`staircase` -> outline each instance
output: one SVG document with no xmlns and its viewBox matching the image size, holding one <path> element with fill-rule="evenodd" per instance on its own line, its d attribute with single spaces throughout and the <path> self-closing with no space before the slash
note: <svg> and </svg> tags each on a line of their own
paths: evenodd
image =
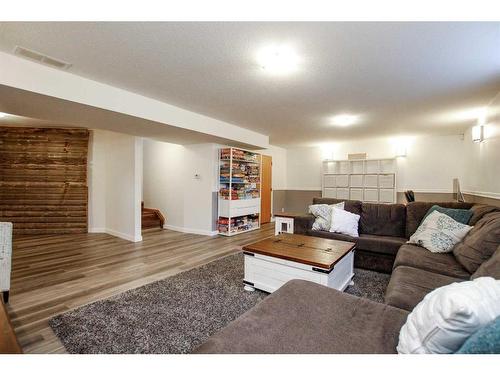
<svg viewBox="0 0 500 375">
<path fill-rule="evenodd" d="M 142 229 L 163 228 L 165 221 L 165 219 L 161 212 L 157 209 L 151 208 L 144 208 L 144 202 L 141 202 L 142 222 Z"/>
</svg>

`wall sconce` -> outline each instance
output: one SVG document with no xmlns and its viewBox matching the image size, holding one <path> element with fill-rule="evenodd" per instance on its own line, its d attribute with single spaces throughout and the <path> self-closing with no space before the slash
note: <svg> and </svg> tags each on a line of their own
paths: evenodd
<svg viewBox="0 0 500 375">
<path fill-rule="evenodd" d="M 401 144 L 396 146 L 396 157 L 406 157 L 407 155 L 407 150 L 405 145 L 403 144 Z"/>
<path fill-rule="evenodd" d="M 472 141 L 478 143 L 484 141 L 484 126 L 482 125 L 477 125 L 473 127 L 472 128 Z"/>
</svg>

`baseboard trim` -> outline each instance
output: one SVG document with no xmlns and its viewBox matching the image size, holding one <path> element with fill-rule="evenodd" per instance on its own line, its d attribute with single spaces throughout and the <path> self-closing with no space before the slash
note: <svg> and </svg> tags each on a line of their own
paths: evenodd
<svg viewBox="0 0 500 375">
<path fill-rule="evenodd" d="M 218 231 L 212 231 L 195 229 L 176 226 L 165 224 L 163 229 L 167 229 L 179 232 L 195 234 L 209 236 L 216 236 L 218 233 Z"/>
<path fill-rule="evenodd" d="M 138 242 L 142 241 L 142 235 L 136 236 L 132 236 L 121 232 L 106 228 L 89 228 L 88 231 L 90 233 L 104 233 L 126 240 L 132 242 Z"/>
</svg>

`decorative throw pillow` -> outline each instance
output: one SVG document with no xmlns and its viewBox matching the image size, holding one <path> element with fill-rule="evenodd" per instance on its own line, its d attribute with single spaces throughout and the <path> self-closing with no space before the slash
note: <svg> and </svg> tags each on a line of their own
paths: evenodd
<svg viewBox="0 0 500 375">
<path fill-rule="evenodd" d="M 330 205 L 324 204 L 315 204 L 309 206 L 309 212 L 316 217 L 315 221 L 312 227 L 313 230 L 322 230 L 327 231 L 330 229 L 331 223 L 332 208 L 335 207 L 343 210 L 345 202 L 341 202 L 339 203 Z"/>
<path fill-rule="evenodd" d="M 447 215 L 436 211 L 434 211 L 425 218 L 416 231 L 410 238 L 408 243 L 416 244 L 425 248 L 434 253 L 446 253 L 452 251 L 454 246 L 463 239 L 468 232 L 472 229 L 472 227 L 458 222 Z"/>
<path fill-rule="evenodd" d="M 408 316 L 407 320 L 401 329 L 397 349 L 398 353 L 407 354 L 455 353 L 472 334 L 490 323 L 500 315 L 500 281 L 489 277 L 484 277 L 473 280 L 450 284 L 437 289 L 427 294 Z"/>
<path fill-rule="evenodd" d="M 360 215 L 354 214 L 347 211 L 343 210 L 333 207 L 332 212 L 331 226 L 329 230 L 330 232 L 334 232 L 349 235 L 353 237 L 359 237 L 358 230 L 358 226 Z"/>
<path fill-rule="evenodd" d="M 433 205 L 427 212 L 423 219 L 423 220 L 433 212 L 436 211 L 447 215 L 460 223 L 464 224 L 468 224 L 470 219 L 473 215 L 473 211 L 469 209 L 460 209 L 448 208 L 442 207 L 438 205 Z"/>
<path fill-rule="evenodd" d="M 480 329 L 467 339 L 460 349 L 455 354 L 500 354 L 500 315 L 491 323 Z"/>
</svg>

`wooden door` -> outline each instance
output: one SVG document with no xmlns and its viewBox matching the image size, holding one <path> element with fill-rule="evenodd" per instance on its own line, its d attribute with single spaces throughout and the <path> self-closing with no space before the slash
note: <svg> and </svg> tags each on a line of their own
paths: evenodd
<svg viewBox="0 0 500 375">
<path fill-rule="evenodd" d="M 271 207 L 272 197 L 271 199 L 272 191 L 272 157 L 270 156 L 262 155 L 262 162 L 261 195 L 261 224 L 268 223 L 271 221 Z"/>
</svg>

